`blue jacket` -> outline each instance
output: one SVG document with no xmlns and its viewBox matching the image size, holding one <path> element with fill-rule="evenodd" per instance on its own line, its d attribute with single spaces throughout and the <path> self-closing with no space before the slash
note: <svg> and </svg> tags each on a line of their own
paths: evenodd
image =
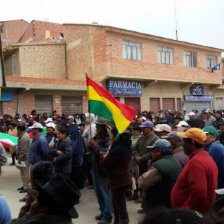
<svg viewBox="0 0 224 224">
<path fill-rule="evenodd" d="M 7 224 L 11 219 L 11 212 L 9 207 L 7 203 L 4 198 L 0 197 L 0 223 L 3 224 Z"/>
<path fill-rule="evenodd" d="M 33 165 L 40 161 L 45 161 L 49 160 L 49 150 L 48 143 L 45 137 L 41 134 L 39 135 L 33 139 L 32 144 L 31 144 L 28 156 L 28 161 Z"/>
<path fill-rule="evenodd" d="M 215 141 L 205 147 L 205 149 L 213 159 L 215 162 L 217 166 L 218 170 L 218 188 L 224 188 L 224 147 L 219 141 Z"/>
<path fill-rule="evenodd" d="M 72 168 L 78 167 L 82 166 L 83 162 L 84 148 L 81 135 L 78 129 L 75 124 L 73 125 L 68 125 L 67 128 L 67 134 L 69 135 L 72 142 Z"/>
</svg>

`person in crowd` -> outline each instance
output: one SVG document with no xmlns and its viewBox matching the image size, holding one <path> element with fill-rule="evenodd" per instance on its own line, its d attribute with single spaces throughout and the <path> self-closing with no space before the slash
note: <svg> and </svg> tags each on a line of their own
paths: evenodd
<svg viewBox="0 0 224 224">
<path fill-rule="evenodd" d="M 196 116 L 194 112 L 190 112 L 189 115 L 189 119 L 187 120 L 192 120 L 196 119 Z"/>
<path fill-rule="evenodd" d="M 187 130 L 189 125 L 188 124 L 186 121 L 183 121 L 179 122 L 179 124 L 175 127 L 177 127 L 177 131 L 179 132 L 183 132 Z"/>
<path fill-rule="evenodd" d="M 155 134 L 160 138 L 162 137 L 160 136 L 166 136 L 172 131 L 171 127 L 167 124 L 157 124 L 154 129 Z"/>
<path fill-rule="evenodd" d="M 7 162 L 7 155 L 4 147 L 0 142 L 0 176 L 2 172 L 2 166 L 4 166 Z"/>
<path fill-rule="evenodd" d="M 181 115 L 178 115 L 174 116 L 174 128 L 176 128 L 178 124 L 182 121 L 182 116 Z"/>
<path fill-rule="evenodd" d="M 214 161 L 210 156 L 204 149 L 206 138 L 206 133 L 199 129 L 195 128 L 191 128 L 185 132 L 178 132 L 177 135 L 183 139 L 183 146 L 185 154 L 189 156 L 189 160 L 183 169 L 177 180 L 177 181 L 172 190 L 171 197 L 171 203 L 173 208 L 181 207 L 184 208 L 189 208 L 201 212 L 202 214 L 206 214 L 215 200 L 215 189 L 217 189 L 218 183 L 218 170 Z"/>
<path fill-rule="evenodd" d="M 82 135 L 85 129 L 85 124 L 84 123 L 80 123 L 78 126 L 81 136 Z"/>
<path fill-rule="evenodd" d="M 47 131 L 47 133 L 46 138 L 49 145 L 53 143 L 54 143 L 55 139 L 55 131 L 56 125 L 52 122 L 48 123 L 46 123 Z"/>
<path fill-rule="evenodd" d="M 137 123 L 132 123 L 131 134 L 132 132 L 131 139 L 132 145 L 132 149 L 133 149 L 139 138 L 142 137 L 141 128 L 140 128 L 138 123 L 136 122 Z M 136 161 L 136 159 L 132 154 L 131 165 L 131 170 L 132 180 L 133 180 L 135 185 L 137 185 L 137 180 L 139 176 L 139 170 L 138 165 Z M 134 186 L 133 192 L 129 198 L 127 199 L 130 200 L 137 200 L 138 198 L 138 190 Z"/>
<path fill-rule="evenodd" d="M 203 130 L 206 134 L 207 137 L 205 149 L 213 159 L 215 162 L 217 166 L 218 170 L 218 188 L 224 188 L 224 146 L 218 141 L 217 141 L 219 137 L 219 134 L 216 128 L 212 126 L 206 126 Z"/>
<path fill-rule="evenodd" d="M 29 163 L 33 166 L 36 163 L 40 161 L 45 161 L 49 160 L 49 148 L 48 143 L 46 139 L 42 134 L 43 126 L 39 123 L 35 123 L 32 127 L 31 125 L 32 134 L 34 137 L 32 142 L 30 148 L 28 155 L 28 159 Z"/>
<path fill-rule="evenodd" d="M 224 120 L 222 116 L 222 111 L 216 111 L 215 114 L 216 121 L 215 119 L 213 126 L 218 130 L 219 128 L 219 123 L 224 122 Z"/>
<path fill-rule="evenodd" d="M 154 126 L 152 122 L 150 121 L 146 121 L 141 125 L 138 127 L 142 128 L 143 136 L 139 138 L 135 145 L 132 149 L 133 155 L 134 155 L 139 166 L 139 171 L 140 175 L 147 171 L 147 164 L 148 162 L 152 157 L 151 151 L 146 148 L 146 146 L 150 146 L 154 144 L 158 138 L 158 136 L 153 132 Z M 142 198 L 140 196 L 137 202 L 142 202 Z"/>
<path fill-rule="evenodd" d="M 9 223 L 9 222 L 11 219 L 11 212 L 8 204 L 6 200 L 2 197 L 0 197 L 0 224 L 5 224 Z"/>
<path fill-rule="evenodd" d="M 46 126 L 48 123 L 53 123 L 53 119 L 50 117 L 48 117 L 44 122 Z"/>
<path fill-rule="evenodd" d="M 163 206 L 167 207 L 171 207 L 170 197 L 172 188 L 176 181 L 182 169 L 180 165 L 174 158 L 172 154 L 172 150 L 170 142 L 165 139 L 158 139 L 153 146 L 147 146 L 148 149 L 152 149 L 152 158 L 151 165 L 148 171 L 144 173 L 140 176 L 138 181 L 140 186 L 143 190 L 143 202 L 142 206 L 145 212 L 155 208 Z"/>
<path fill-rule="evenodd" d="M 193 211 L 189 209 L 168 209 L 164 208 L 162 209 L 154 210 L 147 213 L 143 219 L 139 224 L 214 224 L 212 220 L 208 217 L 201 214 L 199 212 Z"/>
<path fill-rule="evenodd" d="M 43 184 L 47 183 L 50 179 L 51 177 L 55 175 L 55 170 L 52 162 L 46 161 L 42 161 L 37 163 L 31 168 L 31 174 L 30 181 L 31 185 L 27 192 L 27 197 L 24 198 L 24 200 L 19 200 L 22 202 L 26 202 L 24 206 L 22 206 L 19 213 L 18 218 L 25 216 L 29 211 L 32 203 L 37 199 L 38 189 L 37 183 L 41 183 Z"/>
<path fill-rule="evenodd" d="M 184 153 L 182 143 L 183 142 L 181 138 L 178 135 L 177 137 L 177 132 L 174 132 L 174 131 L 168 134 L 168 135 L 164 137 L 163 136 L 161 137 L 167 139 L 170 143 L 172 147 L 173 152 L 173 156 L 180 164 L 182 168 L 185 166 L 189 159 L 189 157 Z"/>
<path fill-rule="evenodd" d="M 77 191 L 76 187 L 72 181 L 67 177 L 61 174 L 58 174 L 54 176 L 45 184 L 38 182 L 36 182 L 38 188 L 38 192 L 37 199 L 33 202 L 27 215 L 20 218 L 11 220 L 8 224 L 18 224 L 20 223 L 27 224 L 31 223 L 36 224 L 40 223 L 43 224 L 47 224 L 51 223 L 58 224 L 72 224 L 72 218 L 78 218 L 78 214 L 74 207 L 74 205 L 78 203 L 80 195 L 79 191 Z"/>
<path fill-rule="evenodd" d="M 83 158 L 84 152 L 85 152 L 83 143 L 80 132 L 79 131 L 76 124 L 74 122 L 74 117 L 72 116 L 68 116 L 67 132 L 72 142 L 72 167 L 71 178 L 76 185 L 81 189 L 84 187 L 84 179 L 83 162 Z"/>
<path fill-rule="evenodd" d="M 202 120 L 198 119 L 192 119 L 194 120 L 189 120 L 187 121 L 188 125 L 188 128 L 196 128 L 203 129 L 204 125 L 204 122 Z"/>
<path fill-rule="evenodd" d="M 126 206 L 126 192 L 131 186 L 132 181 L 131 180 L 130 166 L 131 158 L 131 137 L 129 133 L 125 132 L 119 135 L 118 140 L 117 137 L 118 132 L 116 127 L 112 128 L 110 137 L 111 139 L 112 145 L 109 152 L 104 155 L 100 163 L 101 166 L 106 169 L 108 174 L 109 186 L 112 192 L 112 196 L 114 215 L 114 224 L 129 224 L 129 219 L 128 214 Z"/>
<path fill-rule="evenodd" d="M 30 127 L 35 123 L 36 123 L 34 119 L 34 116 L 33 115 L 29 115 L 28 118 L 28 127 Z"/>
<path fill-rule="evenodd" d="M 19 187 L 18 190 L 20 193 L 26 193 L 29 186 L 29 168 L 28 155 L 31 143 L 30 138 L 27 132 L 26 131 L 26 127 L 23 125 L 18 125 L 18 127 L 17 128 L 19 137 L 18 138 L 18 143 L 16 152 L 17 156 L 18 164 L 24 163 L 25 167 L 22 167 L 18 166 L 19 170 L 20 170 L 20 174 L 23 185 L 20 189 Z"/>
<path fill-rule="evenodd" d="M 165 112 L 165 118 L 168 124 L 171 125 L 174 123 L 174 115 L 171 110 L 169 110 Z"/>
<path fill-rule="evenodd" d="M 219 126 L 219 132 L 220 132 L 219 136 L 219 140 L 222 145 L 224 145 L 224 121 L 220 121 Z"/>
<path fill-rule="evenodd" d="M 80 124 L 81 124 L 81 119 L 79 114 L 77 112 L 75 115 L 75 120 L 74 120 L 77 126 Z"/>
<path fill-rule="evenodd" d="M 138 123 L 136 122 L 137 123 L 133 123 L 133 127 L 131 129 L 132 133 L 131 138 L 132 144 L 132 148 L 134 147 L 140 137 L 142 137 L 141 128 L 140 128 Z"/>
<path fill-rule="evenodd" d="M 110 138 L 108 134 L 107 129 L 108 122 L 104 119 L 100 117 L 97 121 L 96 124 L 96 129 L 97 133 L 95 137 L 89 141 L 88 146 L 88 150 L 92 152 L 91 154 L 92 162 L 92 175 L 94 187 L 98 202 L 100 211 L 100 215 L 96 216 L 96 220 L 99 220 L 98 224 L 107 224 L 111 222 L 112 218 L 112 195 L 111 191 L 108 187 L 108 179 L 106 171 L 101 167 L 100 166 L 100 160 L 102 159 L 103 155 L 107 153 L 109 149 L 110 145 Z"/>
<path fill-rule="evenodd" d="M 70 177 L 72 168 L 72 143 L 70 137 L 67 136 L 66 129 L 65 127 L 58 125 L 57 126 L 56 130 L 57 140 L 54 146 L 54 152 L 53 161 L 56 173 L 62 173 Z"/>
<path fill-rule="evenodd" d="M 18 137 L 17 124 L 13 122 L 10 122 L 9 127 L 8 134 L 14 136 L 14 137 Z M 16 154 L 14 148 L 11 150 L 10 151 L 12 159 L 12 161 L 11 165 L 15 165 Z"/>
<path fill-rule="evenodd" d="M 212 115 L 212 111 L 209 109 L 205 109 L 207 110 L 203 111 L 203 115 L 204 114 L 206 119 L 205 122 L 204 126 L 206 127 L 207 126 L 213 126 L 215 121 L 216 121 L 216 118 Z"/>
</svg>

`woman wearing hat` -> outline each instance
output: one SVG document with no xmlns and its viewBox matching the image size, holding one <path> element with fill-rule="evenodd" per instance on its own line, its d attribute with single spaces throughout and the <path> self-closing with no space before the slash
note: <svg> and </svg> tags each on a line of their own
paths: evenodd
<svg viewBox="0 0 224 224">
<path fill-rule="evenodd" d="M 130 167 L 131 157 L 131 138 L 129 133 L 125 132 L 121 134 L 117 139 L 118 132 L 116 128 L 113 128 L 110 135 L 112 144 L 110 151 L 104 157 L 100 164 L 104 168 L 106 169 L 108 174 L 109 186 L 112 191 L 112 199 L 114 211 L 114 224 L 129 224 L 129 219 L 126 207 L 126 198 L 125 196 L 126 192 L 130 187 L 132 182 L 131 177 Z"/>
</svg>

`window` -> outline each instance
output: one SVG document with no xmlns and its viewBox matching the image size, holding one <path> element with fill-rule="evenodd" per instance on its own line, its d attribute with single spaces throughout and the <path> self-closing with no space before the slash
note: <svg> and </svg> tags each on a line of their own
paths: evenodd
<svg viewBox="0 0 224 224">
<path fill-rule="evenodd" d="M 185 51 L 184 50 L 183 57 L 184 66 L 189 67 L 197 67 L 197 52 Z"/>
<path fill-rule="evenodd" d="M 173 64 L 173 50 L 172 48 L 160 47 L 158 49 L 158 62 L 162 64 Z"/>
<path fill-rule="evenodd" d="M 123 59 L 136 60 L 140 61 L 141 59 L 141 43 L 135 42 L 124 40 L 123 39 L 122 43 Z"/>
<path fill-rule="evenodd" d="M 224 61 L 222 61 L 221 65 L 221 69 L 224 70 Z"/>
<path fill-rule="evenodd" d="M 206 65 L 207 69 L 211 69 L 215 66 L 217 65 L 217 56 L 210 55 L 206 55 Z"/>
</svg>

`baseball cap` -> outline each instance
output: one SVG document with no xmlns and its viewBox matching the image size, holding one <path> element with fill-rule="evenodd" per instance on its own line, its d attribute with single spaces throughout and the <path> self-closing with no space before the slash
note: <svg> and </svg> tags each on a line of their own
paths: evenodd
<svg viewBox="0 0 224 224">
<path fill-rule="evenodd" d="M 68 119 L 74 120 L 74 116 L 70 115 L 69 117 L 68 115 Z"/>
<path fill-rule="evenodd" d="M 35 123 L 29 128 L 34 129 L 43 129 L 43 126 L 39 123 L 37 122 Z"/>
<path fill-rule="evenodd" d="M 180 121 L 176 127 L 188 127 L 188 123 L 185 121 Z M 189 113 L 189 115 L 190 115 L 190 114 Z"/>
<path fill-rule="evenodd" d="M 211 110 L 210 109 L 206 109 L 202 112 L 205 113 L 211 113 Z"/>
<path fill-rule="evenodd" d="M 190 116 L 195 116 L 195 113 L 194 112 L 190 112 L 189 115 Z"/>
<path fill-rule="evenodd" d="M 189 129 L 185 132 L 177 132 L 177 135 L 182 138 L 188 138 L 193 140 L 200 144 L 204 144 L 206 140 L 207 139 L 206 134 L 205 132 L 198 128 L 191 128 Z"/>
<path fill-rule="evenodd" d="M 46 127 L 55 129 L 56 125 L 53 123 L 48 123 L 47 122 Z"/>
<path fill-rule="evenodd" d="M 161 136 L 162 139 L 173 139 L 178 142 L 181 142 L 183 140 L 178 136 L 176 131 L 174 131 L 170 132 L 167 136 Z"/>
<path fill-rule="evenodd" d="M 53 122 L 52 118 L 46 118 L 48 119 L 44 122 L 46 123 Z"/>
<path fill-rule="evenodd" d="M 152 122 L 147 120 L 148 121 L 143 122 L 142 125 L 138 126 L 141 128 L 152 128 L 153 130 L 154 126 Z"/>
<path fill-rule="evenodd" d="M 212 135 L 216 135 L 216 137 L 219 137 L 219 134 L 216 128 L 212 126 L 207 126 L 203 128 L 203 131 L 206 133 L 208 133 Z"/>
<path fill-rule="evenodd" d="M 165 139 L 158 139 L 153 146 L 146 146 L 146 148 L 151 149 L 161 149 L 164 153 L 164 151 L 168 151 L 172 150 L 170 142 Z"/>
<path fill-rule="evenodd" d="M 170 126 L 166 124 L 157 124 L 154 129 L 154 131 L 159 132 L 165 131 L 170 133 L 172 130 Z"/>
</svg>

